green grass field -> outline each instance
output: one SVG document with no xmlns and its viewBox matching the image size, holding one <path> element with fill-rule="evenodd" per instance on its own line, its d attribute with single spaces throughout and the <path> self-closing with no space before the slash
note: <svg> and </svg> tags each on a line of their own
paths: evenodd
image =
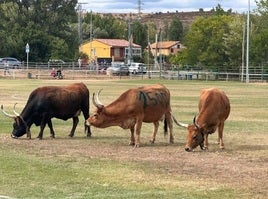
<svg viewBox="0 0 268 199">
<path fill-rule="evenodd" d="M 92 128 L 93 138 L 86 138 L 83 129 L 84 118 L 80 116 L 80 120 L 73 139 L 68 137 L 72 124 L 72 120 L 65 121 L 53 119 L 54 128 L 56 135 L 56 139 L 50 139 L 48 126 L 44 132 L 44 140 L 35 139 L 39 132 L 39 127 L 31 126 L 32 139 L 28 140 L 25 136 L 15 140 L 10 137 L 13 121 L 0 113 L 0 198 L 6 196 L 13 198 L 130 198 L 146 199 L 151 198 L 180 198 L 188 199 L 219 198 L 223 199 L 238 198 L 242 199 L 261 198 L 267 198 L 268 192 L 268 83 L 254 83 L 246 84 L 238 82 L 196 81 L 160 80 L 80 80 L 87 85 L 91 93 L 103 89 L 100 95 L 101 102 L 106 105 L 113 101 L 123 92 L 129 88 L 147 84 L 162 83 L 171 91 L 172 110 L 177 119 L 185 123 L 191 123 L 194 115 L 198 113 L 197 107 L 200 89 L 214 87 L 224 90 L 229 97 L 231 105 L 231 113 L 225 125 L 224 136 L 225 150 L 221 151 L 216 143 L 217 133 L 209 135 L 209 151 L 202 151 L 198 148 L 193 152 L 189 153 L 184 151 L 186 136 L 186 130 L 174 125 L 175 143 L 171 145 L 168 142 L 168 138 L 163 136 L 163 124 L 160 125 L 155 144 L 151 145 L 149 141 L 152 131 L 153 124 L 143 124 L 141 135 L 141 147 L 135 149 L 128 145 L 130 132 L 117 127 L 103 129 Z M 21 112 L 31 91 L 37 87 L 48 85 L 64 85 L 80 81 L 66 80 L 10 80 L 0 79 L 0 104 L 3 104 L 6 111 L 13 114 L 13 104 L 18 103 L 16 107 L 17 112 Z M 91 113 L 95 109 L 91 101 Z"/>
</svg>

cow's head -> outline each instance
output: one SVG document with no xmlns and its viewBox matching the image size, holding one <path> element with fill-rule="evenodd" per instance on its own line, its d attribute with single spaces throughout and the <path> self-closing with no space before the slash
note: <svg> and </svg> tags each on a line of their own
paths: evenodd
<svg viewBox="0 0 268 199">
<path fill-rule="evenodd" d="M 11 137 L 13 138 L 17 138 L 22 136 L 27 133 L 27 137 L 29 137 L 29 128 L 27 124 L 24 120 L 15 110 L 15 103 L 14 107 L 14 111 L 15 115 L 9 114 L 4 110 L 3 105 L 1 105 L 1 109 L 4 115 L 10 118 L 14 119 L 13 128 L 13 132 L 12 130 Z"/>
<path fill-rule="evenodd" d="M 187 139 L 185 149 L 188 152 L 192 151 L 195 148 L 199 145 L 202 150 L 204 146 L 204 135 L 201 129 L 193 124 L 191 125 L 189 125 L 187 129 Z"/>
<path fill-rule="evenodd" d="M 86 122 L 86 123 L 89 127 L 91 125 L 97 127 L 102 127 L 103 123 L 104 123 L 104 119 L 103 115 L 104 111 L 103 112 L 104 108 L 104 105 L 99 101 L 99 97 L 98 97 L 100 92 L 102 91 L 100 90 L 99 90 L 96 96 L 96 100 L 95 97 L 95 93 L 93 93 L 93 96 L 92 101 L 94 105 L 97 109 L 93 114 L 93 115 L 88 118 Z"/>
<path fill-rule="evenodd" d="M 198 125 L 195 120 L 197 118 L 195 117 L 194 116 L 193 123 L 194 124 L 186 124 L 179 122 L 178 122 L 175 120 L 174 120 L 177 125 L 184 127 L 187 129 L 187 139 L 185 149 L 188 152 L 192 151 L 195 148 L 199 145 L 202 150 L 204 146 L 204 133 L 203 128 Z M 173 119 L 175 119 L 174 116 Z"/>
</svg>

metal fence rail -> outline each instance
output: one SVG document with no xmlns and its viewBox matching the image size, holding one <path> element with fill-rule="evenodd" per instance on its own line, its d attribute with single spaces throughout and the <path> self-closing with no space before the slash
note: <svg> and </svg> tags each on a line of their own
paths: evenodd
<svg viewBox="0 0 268 199">
<path fill-rule="evenodd" d="M 54 79 L 50 74 L 52 68 L 61 69 L 64 79 L 122 79 L 159 79 L 182 80 L 193 80 L 216 81 L 241 81 L 245 81 L 246 77 L 245 72 L 242 79 L 242 72 L 236 72 L 230 71 L 224 72 L 198 71 L 193 70 L 187 71 L 180 71 L 170 70 L 166 71 L 154 70 L 149 71 L 145 74 L 141 74 L 135 75 L 131 74 L 128 76 L 119 76 L 107 75 L 105 70 L 99 70 L 99 68 L 93 65 L 91 66 L 85 66 L 79 69 L 79 68 L 76 62 L 70 62 L 64 64 L 50 65 L 47 63 L 29 63 L 28 68 L 25 66 L 23 66 L 19 69 L 11 69 L 7 70 L 3 69 L 0 70 L 0 78 L 11 78 L 15 79 L 17 78 L 40 79 Z M 268 74 L 262 69 L 257 68 L 253 68 L 249 70 L 249 78 L 250 82 L 268 82 Z"/>
</svg>

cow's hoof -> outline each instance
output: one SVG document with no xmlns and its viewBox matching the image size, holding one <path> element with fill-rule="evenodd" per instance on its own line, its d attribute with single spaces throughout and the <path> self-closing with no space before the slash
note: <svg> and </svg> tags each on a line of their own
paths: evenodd
<svg viewBox="0 0 268 199">
<path fill-rule="evenodd" d="M 155 140 L 156 139 L 151 139 L 149 142 L 152 144 L 154 144 Z"/>
<path fill-rule="evenodd" d="M 139 144 L 135 144 L 134 147 L 135 148 L 139 148 L 141 146 Z"/>
<path fill-rule="evenodd" d="M 185 151 L 190 152 L 193 150 L 188 147 L 187 148 L 186 146 Z"/>
<path fill-rule="evenodd" d="M 41 140 L 44 139 L 40 136 L 38 136 L 37 139 Z"/>
<path fill-rule="evenodd" d="M 69 137 L 72 138 L 73 136 L 73 134 L 69 134 Z"/>
</svg>

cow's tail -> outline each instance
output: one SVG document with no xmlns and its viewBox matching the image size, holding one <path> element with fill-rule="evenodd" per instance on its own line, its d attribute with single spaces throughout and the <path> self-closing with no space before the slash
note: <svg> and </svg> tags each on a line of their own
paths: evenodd
<svg viewBox="0 0 268 199">
<path fill-rule="evenodd" d="M 168 128 L 167 119 L 165 117 L 164 122 L 164 135 L 165 137 L 168 133 Z"/>
</svg>

